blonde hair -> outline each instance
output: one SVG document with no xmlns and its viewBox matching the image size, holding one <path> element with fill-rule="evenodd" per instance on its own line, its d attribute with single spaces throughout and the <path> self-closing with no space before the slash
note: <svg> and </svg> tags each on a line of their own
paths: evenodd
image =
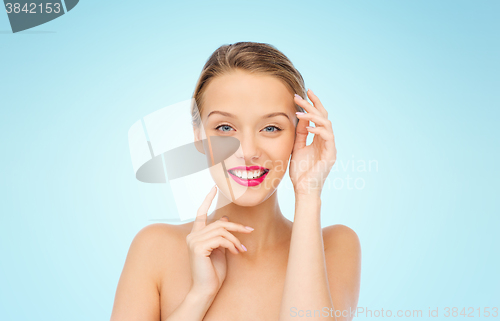
<svg viewBox="0 0 500 321">
<path fill-rule="evenodd" d="M 203 109 L 203 95 L 206 88 L 212 79 L 223 74 L 239 69 L 252 73 L 260 73 L 276 77 L 281 80 L 292 92 L 297 94 L 306 99 L 306 91 L 304 81 L 300 73 L 286 56 L 272 45 L 266 43 L 248 42 L 238 42 L 233 44 L 223 45 L 214 51 L 205 64 L 196 85 L 193 95 L 196 105 L 192 104 L 191 108 L 192 122 L 193 126 L 199 127 L 201 123 L 200 115 Z M 296 110 L 304 112 L 303 108 L 295 104 Z"/>
</svg>

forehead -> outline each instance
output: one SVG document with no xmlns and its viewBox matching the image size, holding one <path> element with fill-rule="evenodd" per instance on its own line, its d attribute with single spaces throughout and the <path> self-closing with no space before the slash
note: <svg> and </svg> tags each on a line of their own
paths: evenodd
<svg viewBox="0 0 500 321">
<path fill-rule="evenodd" d="M 274 111 L 291 112 L 295 112 L 292 91 L 279 79 L 271 75 L 259 74 L 251 74 L 245 71 L 240 70 L 236 70 L 229 73 L 213 78 L 210 82 L 205 90 L 203 97 L 203 101 L 204 105 L 203 114 L 206 115 L 213 110 L 220 110 L 229 111 L 234 114 L 242 113 L 249 114 L 269 113 Z"/>
</svg>

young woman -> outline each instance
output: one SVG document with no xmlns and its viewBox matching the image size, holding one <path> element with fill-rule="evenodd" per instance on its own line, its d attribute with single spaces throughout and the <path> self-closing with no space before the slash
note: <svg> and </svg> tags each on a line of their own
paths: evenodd
<svg viewBox="0 0 500 321">
<path fill-rule="evenodd" d="M 303 78 L 284 54 L 267 43 L 239 42 L 219 47 L 205 64 L 193 96 L 198 110 L 192 110 L 194 135 L 196 140 L 211 136 L 231 136 L 240 140 L 240 148 L 230 157 L 209 170 L 216 184 L 200 207 L 195 221 L 181 225 L 153 224 L 141 229 L 132 242 L 118 285 L 111 317 L 112 321 L 140 320 L 153 321 L 298 320 L 351 320 L 359 297 L 361 256 L 359 240 L 355 232 L 342 224 L 322 228 L 320 220 L 321 195 L 324 182 L 336 160 L 336 151 L 332 127 L 327 111 L 317 96 L 310 89 L 306 93 L 312 104 L 307 101 Z M 295 194 L 295 210 L 293 223 L 283 216 L 278 202 L 276 190 L 288 167 Z M 208 216 L 208 210 L 216 194 L 219 207 Z M 308 133 L 314 134 L 312 144 L 306 145 Z M 308 126 L 311 120 L 316 127 Z"/>
</svg>

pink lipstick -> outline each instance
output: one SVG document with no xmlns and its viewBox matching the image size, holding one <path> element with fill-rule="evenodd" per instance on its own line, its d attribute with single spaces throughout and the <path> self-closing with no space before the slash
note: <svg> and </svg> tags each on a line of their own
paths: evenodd
<svg viewBox="0 0 500 321">
<path fill-rule="evenodd" d="M 226 170 L 236 182 L 241 185 L 246 186 L 255 186 L 261 184 L 267 175 L 269 171 L 269 169 L 259 166 L 239 166 Z"/>
</svg>

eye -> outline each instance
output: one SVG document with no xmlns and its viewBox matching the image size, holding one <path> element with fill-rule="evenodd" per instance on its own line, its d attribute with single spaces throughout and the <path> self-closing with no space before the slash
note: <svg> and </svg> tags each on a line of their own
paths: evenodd
<svg viewBox="0 0 500 321">
<path fill-rule="evenodd" d="M 281 131 L 282 129 L 276 126 L 271 125 L 266 127 L 265 126 L 264 131 L 269 132 L 274 132 Z M 266 129 L 270 129 L 271 130 L 266 130 Z"/>
<path fill-rule="evenodd" d="M 229 125 L 227 124 L 223 124 L 218 126 L 214 129 L 224 132 L 226 132 L 230 131 L 229 129 L 233 128 Z M 227 129 L 229 130 L 219 130 L 219 128 Z"/>
</svg>

